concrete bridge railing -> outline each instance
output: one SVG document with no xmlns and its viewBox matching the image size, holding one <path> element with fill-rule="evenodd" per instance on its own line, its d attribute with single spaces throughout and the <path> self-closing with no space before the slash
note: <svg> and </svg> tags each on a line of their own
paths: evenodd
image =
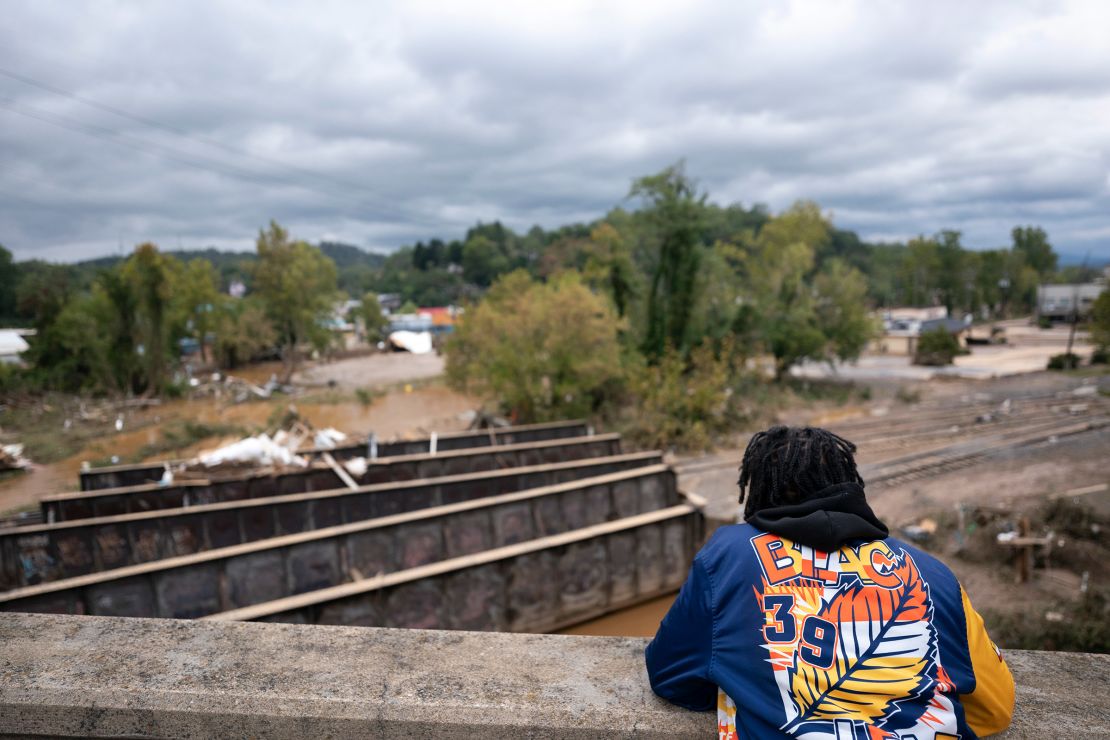
<svg viewBox="0 0 1110 740">
<path fill-rule="evenodd" d="M 0 737 L 65 737 L 468 738 L 714 738 L 715 717 L 674 708 L 652 695 L 643 668 L 644 639 L 305 626 L 298 625 L 0 614 Z M 1110 656 L 1009 651 L 1007 655 L 1018 685 L 1016 719 L 1004 738 L 1102 738 L 1110 736 Z"/>
</svg>

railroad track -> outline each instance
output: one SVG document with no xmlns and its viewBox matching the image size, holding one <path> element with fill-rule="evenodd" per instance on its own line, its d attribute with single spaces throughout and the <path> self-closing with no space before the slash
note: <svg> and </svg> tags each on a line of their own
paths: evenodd
<svg viewBox="0 0 1110 740">
<path fill-rule="evenodd" d="M 1010 439 L 1001 440 L 1002 444 L 985 444 L 970 450 L 933 454 L 923 453 L 909 457 L 920 457 L 915 461 L 905 462 L 905 458 L 898 458 L 887 463 L 878 463 L 870 471 L 861 471 L 868 485 L 888 487 L 930 477 L 941 472 L 946 473 L 968 467 L 983 459 L 1003 451 L 1040 445 L 1060 438 L 1085 433 L 1110 426 L 1110 416 L 1104 416 L 1069 425 L 1055 425 L 1032 432 L 1022 433 Z M 904 467 L 883 471 L 883 467 L 893 467 L 900 464 Z"/>
<path fill-rule="evenodd" d="M 944 448 L 927 450 L 863 466 L 863 475 L 868 484 L 889 486 L 967 467 L 982 459 L 1002 451 L 1040 444 L 1058 438 L 1087 432 L 1110 426 L 1110 416 L 1101 416 L 1081 421 L 1065 424 L 1055 421 L 1001 435 L 995 435 L 972 446 L 964 442 L 955 450 Z M 675 470 L 681 475 L 693 475 L 730 468 L 739 469 L 739 459 L 701 459 L 675 465 Z"/>
</svg>

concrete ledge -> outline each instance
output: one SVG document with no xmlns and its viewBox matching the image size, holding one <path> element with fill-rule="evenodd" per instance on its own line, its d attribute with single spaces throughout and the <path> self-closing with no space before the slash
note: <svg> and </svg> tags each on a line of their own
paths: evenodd
<svg viewBox="0 0 1110 740">
<path fill-rule="evenodd" d="M 643 671 L 643 639 L 430 631 L 9 614 L 0 616 L 0 736 L 192 738 L 229 737 L 303 738 L 405 737 L 482 738 L 714 737 L 714 715 L 685 712 L 653 697 Z M 1018 707 L 1014 725 L 1004 738 L 1103 737 L 1110 735 L 1110 656 L 1010 651 L 1008 657 L 1018 682 Z"/>
</svg>

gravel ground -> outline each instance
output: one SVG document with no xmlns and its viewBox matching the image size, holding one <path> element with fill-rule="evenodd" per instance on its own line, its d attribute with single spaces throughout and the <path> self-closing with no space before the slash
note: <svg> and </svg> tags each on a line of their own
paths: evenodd
<svg viewBox="0 0 1110 740">
<path fill-rule="evenodd" d="M 334 382 L 337 386 L 350 389 L 378 387 L 439 376 L 444 372 L 444 358 L 434 353 L 416 355 L 405 352 L 394 352 L 357 357 L 319 365 L 298 373 L 293 380 L 297 383 L 307 385 L 327 385 Z"/>
</svg>

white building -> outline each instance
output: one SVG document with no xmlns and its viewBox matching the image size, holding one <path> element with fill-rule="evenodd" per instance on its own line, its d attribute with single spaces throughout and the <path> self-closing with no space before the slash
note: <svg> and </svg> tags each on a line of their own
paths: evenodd
<svg viewBox="0 0 1110 740">
<path fill-rule="evenodd" d="M 24 334 L 33 334 L 33 331 L 13 329 L 0 329 L 0 363 L 13 364 L 18 364 L 22 362 L 21 353 L 29 349 L 29 345 L 24 338 Z"/>
<path fill-rule="evenodd" d="M 1038 316 L 1052 320 L 1070 320 L 1073 310 L 1078 310 L 1078 316 L 1082 318 L 1089 314 L 1095 301 L 1107 287 L 1104 283 L 1088 283 L 1086 284 L 1075 284 L 1041 285 L 1038 289 Z"/>
</svg>

